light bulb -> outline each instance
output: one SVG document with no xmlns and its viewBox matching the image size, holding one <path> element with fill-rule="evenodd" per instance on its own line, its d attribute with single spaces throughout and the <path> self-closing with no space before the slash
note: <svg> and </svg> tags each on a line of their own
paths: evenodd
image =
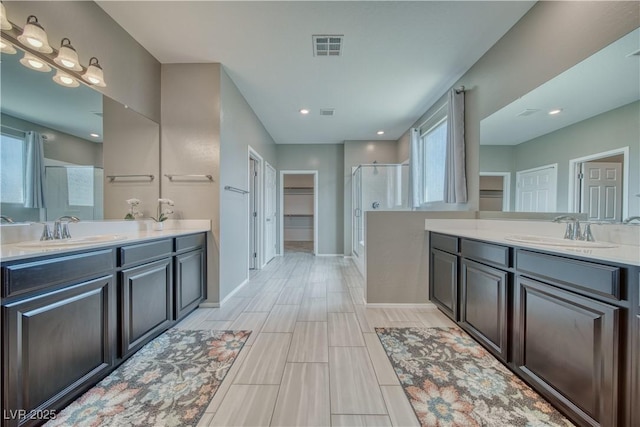
<svg viewBox="0 0 640 427">
<path fill-rule="evenodd" d="M 38 69 L 42 69 L 44 66 L 45 65 L 41 62 L 33 59 L 29 59 L 28 62 L 32 67 Z"/>
<path fill-rule="evenodd" d="M 26 39 L 28 43 L 32 46 L 36 48 L 38 48 L 42 47 L 44 43 L 41 41 L 40 40 L 29 37 L 26 38 Z"/>
</svg>

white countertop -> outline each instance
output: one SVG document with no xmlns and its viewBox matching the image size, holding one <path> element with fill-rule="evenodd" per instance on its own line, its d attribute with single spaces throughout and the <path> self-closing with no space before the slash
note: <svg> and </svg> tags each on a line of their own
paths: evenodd
<svg viewBox="0 0 640 427">
<path fill-rule="evenodd" d="M 81 251 L 88 251 L 105 247 L 116 246 L 124 246 L 149 240 L 178 236 L 211 231 L 210 220 L 193 220 L 191 221 L 168 221 L 163 230 L 159 231 L 151 230 L 144 224 L 127 224 L 121 226 L 116 222 L 105 222 L 85 223 L 84 229 L 71 230 L 72 237 L 84 237 L 108 234 L 118 236 L 119 240 L 113 240 L 97 243 L 83 244 L 49 247 L 28 247 L 22 246 L 20 241 L 0 244 L 0 260 L 3 262 L 7 261 L 24 260 L 45 255 L 60 255 L 67 253 Z M 30 242 L 38 239 L 29 239 Z M 88 231 L 90 227 L 92 232 Z"/>
<path fill-rule="evenodd" d="M 505 224 L 505 221 L 492 221 L 493 225 L 488 220 L 425 220 L 425 230 L 486 241 L 514 247 L 527 248 L 568 256 L 584 258 L 593 260 L 640 266 L 640 246 L 614 242 L 610 240 L 606 240 L 617 244 L 615 248 L 580 248 L 543 245 L 512 241 L 505 238 L 507 236 L 528 234 L 555 237 L 562 237 L 563 224 L 534 224 L 529 228 L 524 222 L 516 223 L 512 222 Z M 638 233 L 637 227 L 624 226 L 628 234 Z"/>
</svg>

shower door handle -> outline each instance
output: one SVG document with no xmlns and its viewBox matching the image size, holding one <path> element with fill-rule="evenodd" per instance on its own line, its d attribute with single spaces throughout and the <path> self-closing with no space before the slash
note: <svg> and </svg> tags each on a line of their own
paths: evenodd
<svg viewBox="0 0 640 427">
<path fill-rule="evenodd" d="M 360 208 L 356 208 L 354 211 L 355 218 L 356 217 L 360 217 L 361 215 L 361 210 Z"/>
</svg>

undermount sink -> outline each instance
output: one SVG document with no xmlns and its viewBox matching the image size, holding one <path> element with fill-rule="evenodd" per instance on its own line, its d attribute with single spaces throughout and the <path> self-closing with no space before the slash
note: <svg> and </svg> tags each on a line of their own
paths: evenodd
<svg viewBox="0 0 640 427">
<path fill-rule="evenodd" d="M 40 248 L 55 247 L 102 243 L 119 241 L 127 239 L 127 236 L 121 235 L 95 235 L 97 236 L 76 237 L 78 238 L 61 239 L 41 241 L 33 241 L 17 243 L 16 246 L 32 248 Z"/>
<path fill-rule="evenodd" d="M 574 240 L 544 236 L 524 235 L 510 235 L 505 237 L 505 239 L 511 241 L 541 245 L 575 248 L 616 248 L 618 245 L 606 242 L 598 242 Z"/>
</svg>

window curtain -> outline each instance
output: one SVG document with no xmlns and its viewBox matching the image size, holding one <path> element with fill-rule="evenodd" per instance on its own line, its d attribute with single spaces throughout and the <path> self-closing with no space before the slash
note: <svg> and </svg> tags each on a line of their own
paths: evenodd
<svg viewBox="0 0 640 427">
<path fill-rule="evenodd" d="M 449 90 L 448 103 L 447 138 L 444 189 L 444 203 L 466 203 L 468 200 L 465 167 L 464 113 L 464 91 L 458 91 L 454 89 Z"/>
<path fill-rule="evenodd" d="M 30 131 L 26 133 L 26 154 L 25 177 L 25 199 L 24 208 L 45 208 L 44 190 L 45 180 L 44 152 L 43 145 L 43 138 L 38 132 Z"/>
<path fill-rule="evenodd" d="M 420 207 L 424 202 L 424 190 L 423 186 L 424 160 L 423 145 L 420 140 L 420 131 L 416 128 L 410 128 L 410 180 L 411 184 L 410 197 L 410 206 L 415 209 Z"/>
</svg>

